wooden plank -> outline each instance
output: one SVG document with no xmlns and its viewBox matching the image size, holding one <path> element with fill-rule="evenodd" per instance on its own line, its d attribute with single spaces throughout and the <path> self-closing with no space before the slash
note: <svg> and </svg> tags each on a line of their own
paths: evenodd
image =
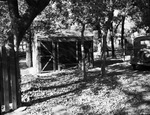
<svg viewBox="0 0 150 115">
<path fill-rule="evenodd" d="M 1 106 L 2 108 L 2 47 L 0 47 L 0 80 L 1 78 L 0 83 L 0 115 L 1 115 L 2 111 Z"/>
<path fill-rule="evenodd" d="M 79 52 L 78 45 L 78 41 L 76 41 L 76 58 L 77 64 L 79 61 Z"/>
<path fill-rule="evenodd" d="M 41 58 L 41 42 L 39 41 L 37 41 L 37 63 L 36 61 L 37 66 L 36 66 L 37 68 L 37 72 L 40 73 L 42 69 Z"/>
<path fill-rule="evenodd" d="M 90 66 L 92 65 L 91 61 L 91 57 L 92 47 L 91 49 L 92 45 L 91 47 L 91 41 L 88 41 L 87 43 L 88 47 L 87 45 L 88 49 L 87 55 L 89 67 Z"/>
<path fill-rule="evenodd" d="M 50 57 L 46 64 L 44 66 L 41 71 L 44 71 L 45 69 L 48 65 L 52 59 L 52 57 Z"/>
<path fill-rule="evenodd" d="M 15 69 L 17 69 L 15 65 L 15 55 L 14 50 L 11 50 L 10 55 L 10 62 L 9 60 L 10 64 L 10 73 L 11 87 L 11 92 L 12 96 L 11 94 L 12 101 L 12 105 L 13 109 L 16 109 L 17 107 L 17 90 L 16 92 L 17 88 L 16 90 L 17 82 L 16 84 L 17 79 L 16 81 Z"/>
<path fill-rule="evenodd" d="M 7 65 L 8 67 L 7 62 L 7 56 L 5 47 L 3 47 L 2 50 L 2 63 L 3 61 L 2 65 L 3 71 L 2 69 L 3 76 L 3 80 L 4 94 L 4 100 L 5 110 L 6 112 L 9 111 L 9 85 L 8 76 L 9 78 L 8 74 L 8 70 Z"/>
<path fill-rule="evenodd" d="M 59 62 L 59 41 L 57 44 L 57 60 L 58 70 L 62 69 L 61 68 Z"/>
<path fill-rule="evenodd" d="M 90 57 L 92 57 L 90 55 L 91 53 L 89 48 L 87 55 L 87 58 L 88 62 L 86 62 L 90 65 L 88 66 L 91 66 L 91 62 L 90 59 L 91 61 Z"/>
<path fill-rule="evenodd" d="M 93 52 L 94 54 L 93 45 L 93 39 L 91 42 L 91 59 L 92 67 L 94 67 L 94 57 Z"/>
<path fill-rule="evenodd" d="M 56 43 L 52 42 L 52 51 L 53 63 L 53 69 L 55 72 L 56 68 L 56 55 L 55 48 L 55 44 Z"/>
<path fill-rule="evenodd" d="M 41 40 L 40 44 L 41 42 L 41 47 L 42 45 L 44 49 L 45 48 L 48 52 L 51 56 L 52 54 L 51 52 L 50 49 L 47 48 L 42 42 Z M 52 46 L 53 44 L 55 42 L 52 42 Z M 49 43 L 51 43 L 50 41 Z"/>
<path fill-rule="evenodd" d="M 43 62 L 45 63 L 42 62 L 46 60 L 41 59 L 41 65 L 42 63 L 41 71 L 44 71 L 48 69 L 50 70 L 51 69 L 50 66 L 52 66 L 52 69 L 55 70 L 56 70 L 56 68 L 55 63 L 56 65 L 55 58 L 55 54 L 56 56 L 55 51 L 55 43 L 53 42 L 49 42 L 51 41 L 45 42 L 41 41 L 41 53 L 42 51 L 47 52 L 46 55 L 44 53 L 40 55 L 42 56 L 39 57 L 46 58 L 49 60 L 45 62 L 47 63 Z"/>
<path fill-rule="evenodd" d="M 35 43 L 32 43 L 32 56 L 33 54 L 32 58 L 33 66 L 35 72 L 37 72 L 37 66 L 36 68 L 37 58 L 36 60 L 37 56 L 37 45 L 36 47 L 37 43 L 36 44 L 37 40 L 36 41 L 35 37 L 33 42 Z"/>
<path fill-rule="evenodd" d="M 54 51 L 55 55 L 55 65 L 56 71 L 58 69 L 57 56 L 57 48 L 58 42 L 53 42 L 55 43 L 55 47 Z"/>
<path fill-rule="evenodd" d="M 16 93 L 17 97 L 17 107 L 20 107 L 21 105 L 21 91 L 20 87 L 21 81 L 20 71 L 19 64 L 19 59 L 18 54 L 19 52 L 18 51 L 14 51 L 15 65 L 15 69 L 16 83 L 16 89 L 17 95 Z"/>
<path fill-rule="evenodd" d="M 11 86 L 10 73 L 10 56 L 8 55 L 10 55 L 8 51 L 7 52 L 7 68 L 8 76 L 8 80 L 9 94 L 9 104 L 12 103 L 11 94 Z"/>
<path fill-rule="evenodd" d="M 78 58 L 81 63 L 82 58 L 81 47 L 81 42 L 79 40 L 78 45 L 78 50 L 79 54 L 78 52 Z"/>
<path fill-rule="evenodd" d="M 55 50 L 54 48 L 55 56 L 55 65 L 56 71 L 58 69 L 57 56 L 57 46 L 58 42 L 54 42 L 55 44 Z"/>
</svg>

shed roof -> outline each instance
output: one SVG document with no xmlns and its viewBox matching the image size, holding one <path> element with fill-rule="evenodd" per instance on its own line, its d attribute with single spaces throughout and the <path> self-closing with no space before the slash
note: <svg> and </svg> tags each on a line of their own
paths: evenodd
<svg viewBox="0 0 150 115">
<path fill-rule="evenodd" d="M 67 42 L 72 41 L 82 41 L 80 40 L 84 39 L 84 41 L 89 41 L 93 40 L 93 36 L 84 36 L 84 38 L 83 38 L 79 36 L 70 36 L 72 35 L 68 36 L 50 36 L 46 35 L 48 36 L 42 35 L 37 35 L 36 38 L 37 36 L 37 40 L 42 41 L 47 41 L 60 42 L 65 42 L 69 41 Z"/>
</svg>

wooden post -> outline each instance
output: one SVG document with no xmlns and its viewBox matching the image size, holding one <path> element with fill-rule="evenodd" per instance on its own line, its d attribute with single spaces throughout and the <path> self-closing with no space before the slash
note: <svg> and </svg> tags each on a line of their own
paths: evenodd
<svg viewBox="0 0 150 115">
<path fill-rule="evenodd" d="M 37 61 L 37 51 L 38 53 L 37 48 L 37 40 L 36 36 L 34 36 L 34 40 L 32 44 L 32 55 L 33 53 L 32 59 L 34 71 L 37 73 L 37 63 L 36 65 Z"/>
<path fill-rule="evenodd" d="M 84 44 L 85 46 L 84 42 L 85 44 L 84 39 L 82 36 L 81 47 L 81 52 L 82 58 L 81 63 L 82 67 L 81 65 L 82 75 L 84 79 L 85 81 L 87 76 L 86 74 L 86 70 L 85 57 L 85 49 Z"/>
<path fill-rule="evenodd" d="M 76 60 L 78 64 L 79 60 L 79 52 L 78 49 L 79 51 L 78 45 L 78 41 L 76 41 Z"/>
<path fill-rule="evenodd" d="M 19 63 L 19 50 L 17 47 L 15 51 L 13 47 L 14 55 L 15 56 L 13 56 L 15 60 L 14 62 L 15 64 L 15 72 L 16 82 L 14 83 L 16 83 L 15 87 L 16 85 L 16 89 L 17 95 L 16 93 L 17 98 L 16 96 L 17 102 L 17 107 L 20 107 L 21 105 L 21 86 L 20 88 L 21 80 L 20 72 Z"/>
<path fill-rule="evenodd" d="M 36 68 L 37 66 L 37 72 L 40 73 L 41 71 L 41 67 L 42 69 L 41 64 L 41 45 L 40 41 L 37 40 L 37 60 L 36 65 L 37 63 Z"/>
<path fill-rule="evenodd" d="M 90 51 L 91 55 L 91 59 L 92 67 L 94 67 L 94 57 L 93 52 L 94 54 L 93 45 L 93 39 L 91 42 L 91 53 Z"/>
<path fill-rule="evenodd" d="M 17 107 L 17 88 L 16 90 L 17 86 L 16 88 L 17 83 L 15 82 L 19 81 L 15 78 L 17 78 L 15 74 L 15 69 L 17 69 L 17 67 L 15 65 L 15 51 L 12 49 L 10 52 L 10 58 L 9 56 L 10 61 L 9 59 L 10 67 L 10 72 L 9 70 L 10 74 L 11 86 L 11 92 L 12 96 L 11 94 L 12 102 L 13 109 L 16 109 Z M 20 85 L 19 86 L 20 88 Z"/>
<path fill-rule="evenodd" d="M 78 45 L 78 59 L 80 62 L 82 58 L 81 55 L 82 57 L 81 52 L 81 42 L 79 40 Z"/>
<path fill-rule="evenodd" d="M 57 60 L 58 70 L 62 69 L 60 68 L 59 59 L 59 42 L 57 42 Z"/>
<path fill-rule="evenodd" d="M 56 56 L 55 47 L 56 47 L 54 42 L 52 40 L 52 50 L 53 62 L 53 70 L 56 71 Z"/>
<path fill-rule="evenodd" d="M 55 42 L 55 63 L 56 61 L 55 66 L 57 71 L 58 69 L 58 65 L 57 54 L 57 50 L 58 42 Z"/>
<path fill-rule="evenodd" d="M 33 53 L 31 54 L 33 54 L 32 58 L 34 59 L 32 60 L 33 62 L 34 71 L 37 73 L 40 73 L 41 71 L 41 56 L 40 58 L 41 54 L 40 56 L 41 52 L 41 47 L 40 49 L 41 46 L 40 41 L 39 41 L 37 36 L 35 34 L 33 46 L 32 45 L 33 50 L 32 48 Z"/>
<path fill-rule="evenodd" d="M 7 61 L 7 55 L 5 47 L 2 47 L 2 60 L 3 64 L 2 62 L 3 69 L 2 67 L 2 75 L 3 73 L 2 77 L 3 75 L 3 80 L 4 94 L 4 100 L 5 110 L 6 112 L 9 111 L 9 86 L 8 82 L 9 84 L 8 77 L 9 77 L 8 74 Z"/>
<path fill-rule="evenodd" d="M 1 115 L 2 111 L 1 109 L 2 103 L 2 80 L 3 82 L 2 75 L 2 47 L 0 45 L 0 80 L 1 78 L 0 83 L 0 115 Z"/>
<path fill-rule="evenodd" d="M 85 50 L 87 50 L 86 54 L 87 52 L 86 56 L 87 54 L 87 62 L 85 63 L 88 63 L 88 66 L 91 66 L 91 58 L 90 60 L 91 56 L 90 57 L 91 53 L 91 46 L 90 48 L 91 44 L 91 41 L 87 41 L 86 43 L 88 43 L 84 45 L 88 48 Z"/>
</svg>

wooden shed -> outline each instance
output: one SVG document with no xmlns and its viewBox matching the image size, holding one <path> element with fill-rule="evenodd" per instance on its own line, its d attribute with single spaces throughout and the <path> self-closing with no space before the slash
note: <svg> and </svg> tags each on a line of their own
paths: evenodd
<svg viewBox="0 0 150 115">
<path fill-rule="evenodd" d="M 75 36 L 71 36 L 57 37 L 59 36 L 48 37 L 42 36 L 44 37 L 38 36 L 36 36 L 34 40 L 33 53 L 33 66 L 36 72 L 39 73 L 46 71 L 55 70 L 60 70 L 62 66 L 63 67 L 68 67 L 74 65 L 78 65 L 82 58 L 81 51 L 81 37 Z M 84 40 L 84 45 L 85 55 L 89 63 L 93 64 L 93 37 L 87 37 L 87 36 L 83 38 Z"/>
</svg>

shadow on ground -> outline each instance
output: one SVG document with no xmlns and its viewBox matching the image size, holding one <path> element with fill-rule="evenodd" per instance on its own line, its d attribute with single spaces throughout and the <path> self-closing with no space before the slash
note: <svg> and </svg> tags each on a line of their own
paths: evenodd
<svg viewBox="0 0 150 115">
<path fill-rule="evenodd" d="M 23 104 L 30 106 L 34 104 L 40 104 L 41 102 L 45 102 L 49 100 L 54 101 L 55 99 L 62 100 L 61 96 L 63 99 L 67 98 L 71 99 L 72 98 L 77 98 L 82 96 L 84 91 L 88 89 L 90 89 L 95 97 L 100 95 L 103 91 L 105 93 L 99 98 L 102 98 L 101 106 L 104 100 L 110 100 L 110 102 L 109 103 L 101 108 L 100 112 L 93 112 L 89 110 L 95 109 L 89 104 L 81 104 L 80 106 L 77 104 L 71 106 L 78 106 L 81 111 L 76 115 L 89 115 L 109 115 L 107 114 L 116 115 L 143 115 L 141 114 L 148 115 L 150 112 L 150 68 L 148 67 L 144 67 L 142 66 L 137 69 L 139 70 L 133 70 L 128 62 L 122 62 L 122 60 L 115 60 L 111 61 L 107 61 L 107 75 L 104 77 L 101 76 L 100 71 L 94 70 L 96 71 L 91 71 L 87 72 L 87 78 L 86 82 L 81 76 L 81 73 L 77 71 L 57 73 L 58 74 L 53 74 L 41 77 L 40 75 L 36 80 L 34 80 L 21 85 L 25 86 L 29 86 L 30 83 L 30 88 L 22 92 L 23 98 L 26 98 L 23 100 Z M 105 110 L 106 108 L 106 110 L 112 108 L 108 105 L 112 103 L 112 106 L 116 104 L 116 110 L 112 109 L 106 114 Z M 99 67 L 101 63 L 101 61 L 96 61 L 95 63 L 95 67 Z M 120 97 L 120 102 L 116 101 L 111 103 L 112 97 L 116 99 L 117 101 Z M 64 103 L 73 103 L 75 101 L 71 102 L 68 101 Z M 118 92 L 115 95 L 114 92 Z M 104 112 L 103 114 L 102 109 Z"/>
<path fill-rule="evenodd" d="M 139 66 L 137 70 L 132 70 L 130 64 L 124 65 L 126 64 L 118 64 L 120 65 L 111 66 L 109 75 L 110 73 L 112 76 L 111 72 L 114 71 L 120 71 L 121 73 L 122 74 L 118 74 L 118 78 L 117 80 L 120 84 L 119 86 L 121 90 L 128 98 L 128 101 L 127 99 L 126 104 L 129 104 L 130 106 L 126 108 L 125 107 L 125 111 L 126 115 L 130 114 L 135 115 L 148 115 L 150 112 L 150 78 L 150 68 L 146 66 Z"/>
<path fill-rule="evenodd" d="M 121 63 L 113 64 L 107 67 L 107 74 L 105 77 L 101 77 L 100 73 L 97 77 L 99 77 L 98 83 L 100 84 L 93 88 L 93 90 L 94 94 L 98 94 L 96 93 L 103 88 L 100 87 L 107 86 L 109 90 L 107 91 L 112 90 L 119 89 L 125 96 L 126 94 L 127 99 L 125 103 L 122 104 L 127 105 L 129 106 L 127 107 L 125 107 L 116 111 L 112 114 L 119 115 L 144 115 L 149 115 L 150 111 L 150 68 L 146 66 L 139 66 L 137 70 L 133 70 L 129 63 L 128 62 L 125 62 Z M 90 77 L 91 79 L 96 77 L 94 74 L 96 73 L 94 72 L 92 72 Z M 99 65 L 98 62 L 97 65 Z"/>
<path fill-rule="evenodd" d="M 107 60 L 106 61 L 106 66 L 111 65 L 117 63 L 122 63 L 124 61 L 120 59 L 116 59 L 110 60 L 111 59 Z M 94 61 L 94 66 L 97 67 L 101 67 L 102 60 L 98 60 Z"/>
</svg>

